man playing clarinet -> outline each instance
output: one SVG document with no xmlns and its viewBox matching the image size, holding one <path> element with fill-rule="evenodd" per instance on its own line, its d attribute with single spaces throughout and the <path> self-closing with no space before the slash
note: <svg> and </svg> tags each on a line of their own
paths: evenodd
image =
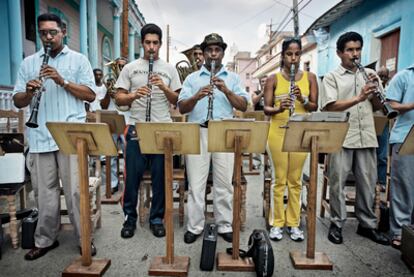
<svg viewBox="0 0 414 277">
<path fill-rule="evenodd" d="M 162 31 L 156 24 L 146 24 L 141 30 L 141 38 L 145 56 L 128 64 L 123 68 L 115 85 L 117 91 L 115 99 L 117 106 L 130 106 L 130 117 L 125 133 L 126 144 L 125 149 L 125 189 L 122 202 L 125 219 L 121 232 L 121 238 L 131 238 L 134 234 L 136 228 L 137 214 L 136 210 L 139 186 L 145 169 L 149 167 L 151 172 L 152 190 L 152 198 L 150 216 L 150 228 L 155 237 L 165 237 L 165 229 L 163 223 L 165 204 L 164 177 L 164 154 L 142 154 L 137 139 L 137 133 L 135 127 L 135 122 L 172 122 L 169 110 L 169 104 L 176 104 L 181 85 L 178 73 L 174 67 L 159 58 L 159 52 L 162 42 Z"/>
<path fill-rule="evenodd" d="M 34 97 L 40 91 L 42 92 L 38 105 L 37 120 L 38 128 L 28 128 L 29 146 L 29 162 L 31 170 L 31 180 L 38 198 L 39 217 L 35 233 L 35 247 L 25 255 L 25 260 L 33 260 L 42 256 L 59 245 L 57 238 L 60 225 L 60 199 L 59 178 L 61 181 L 65 196 L 69 217 L 74 229 L 78 244 L 80 246 L 80 198 L 78 185 L 79 181 L 78 174 L 77 157 L 73 155 L 66 155 L 60 151 L 46 126 L 46 122 L 50 121 L 73 122 L 85 122 L 86 116 L 84 101 L 92 102 L 95 98 L 95 86 L 94 77 L 90 63 L 85 56 L 72 50 L 67 46 L 63 44 L 63 39 L 67 34 L 60 18 L 53 14 L 42 14 L 37 18 L 38 32 L 43 45 L 50 45 L 50 59 L 44 58 L 48 53 L 43 49 L 25 59 L 21 64 L 14 90 L 14 105 L 20 109 L 31 104 L 31 112 L 36 104 L 38 97 Z M 91 254 L 96 255 L 96 248 L 92 243 L 91 248 Z M 46 65 L 43 61 L 49 61 Z"/>
</svg>

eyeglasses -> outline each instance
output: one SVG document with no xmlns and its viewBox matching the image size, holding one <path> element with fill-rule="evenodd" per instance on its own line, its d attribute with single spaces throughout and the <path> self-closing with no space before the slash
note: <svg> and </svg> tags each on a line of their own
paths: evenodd
<svg viewBox="0 0 414 277">
<path fill-rule="evenodd" d="M 49 34 L 53 37 L 57 35 L 60 31 L 55 29 L 50 29 L 52 30 L 40 30 L 38 31 L 39 35 L 43 37 L 47 37 L 48 33 Z"/>
</svg>

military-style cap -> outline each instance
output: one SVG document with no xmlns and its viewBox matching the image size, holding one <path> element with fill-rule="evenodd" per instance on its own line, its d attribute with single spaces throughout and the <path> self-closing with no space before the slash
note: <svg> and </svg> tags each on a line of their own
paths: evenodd
<svg viewBox="0 0 414 277">
<path fill-rule="evenodd" d="M 223 51 L 227 48 L 227 44 L 223 41 L 223 39 L 220 35 L 216 33 L 213 33 L 206 36 L 205 36 L 204 40 L 201 44 L 200 46 L 203 51 L 204 51 L 205 48 L 210 45 L 216 45 L 220 46 L 223 50 Z"/>
</svg>

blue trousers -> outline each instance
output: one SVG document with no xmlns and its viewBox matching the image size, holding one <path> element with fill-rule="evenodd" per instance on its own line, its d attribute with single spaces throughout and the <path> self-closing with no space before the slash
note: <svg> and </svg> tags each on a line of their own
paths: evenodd
<svg viewBox="0 0 414 277">
<path fill-rule="evenodd" d="M 140 148 L 137 138 L 135 127 L 129 124 L 125 137 L 126 141 L 125 152 L 125 191 L 123 197 L 123 209 L 127 222 L 132 225 L 136 225 L 137 217 L 137 213 L 138 191 L 145 168 L 150 168 L 152 181 L 152 198 L 150 214 L 150 224 L 161 224 L 163 220 L 165 208 L 164 171 L 164 155 L 158 154 L 142 154 Z"/>
<path fill-rule="evenodd" d="M 377 165 L 378 183 L 385 185 L 386 183 L 387 165 L 388 143 L 389 131 L 388 124 L 387 124 L 384 129 L 382 134 L 379 136 L 377 136 L 379 146 L 376 151 L 377 153 Z"/>
</svg>

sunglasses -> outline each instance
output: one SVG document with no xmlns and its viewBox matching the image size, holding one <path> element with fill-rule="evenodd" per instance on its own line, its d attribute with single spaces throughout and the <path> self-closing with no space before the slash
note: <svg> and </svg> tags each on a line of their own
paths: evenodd
<svg viewBox="0 0 414 277">
<path fill-rule="evenodd" d="M 55 29 L 50 29 L 52 30 L 40 30 L 38 31 L 39 35 L 43 37 L 47 37 L 48 33 L 49 34 L 53 37 L 57 35 L 60 31 Z"/>
</svg>

